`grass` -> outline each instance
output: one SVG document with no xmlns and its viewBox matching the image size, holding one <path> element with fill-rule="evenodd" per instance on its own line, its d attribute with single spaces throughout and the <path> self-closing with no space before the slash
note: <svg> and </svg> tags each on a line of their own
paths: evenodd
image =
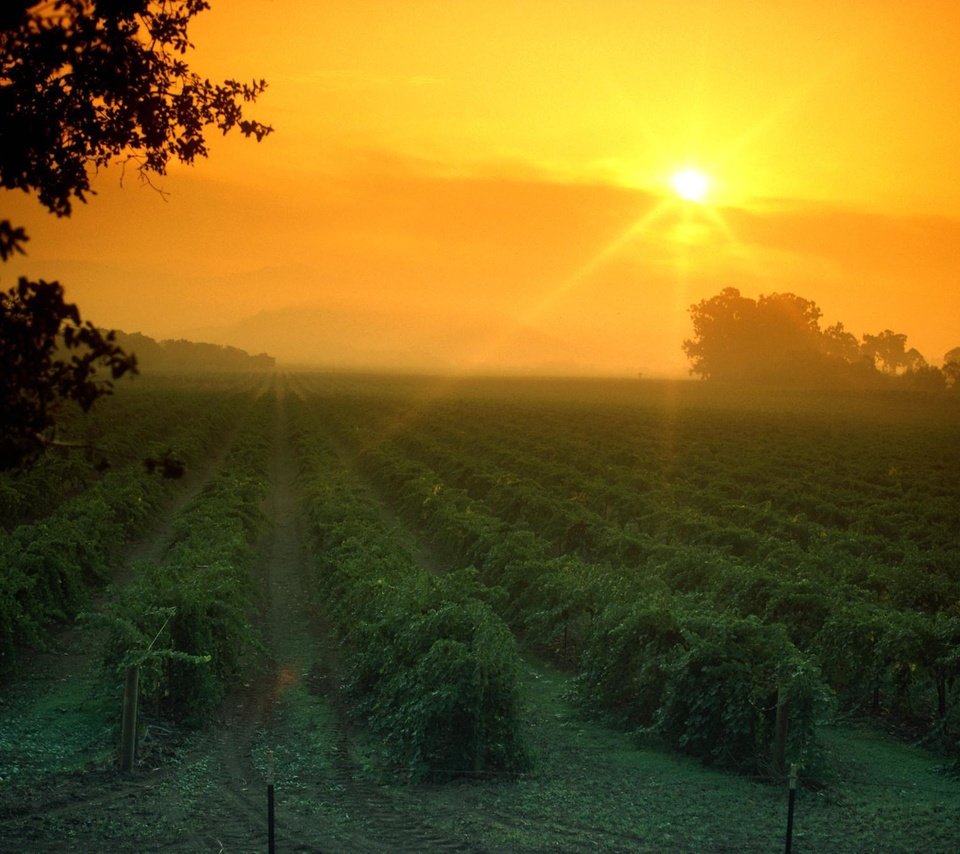
<svg viewBox="0 0 960 854">
<path fill-rule="evenodd" d="M 714 771 L 684 757 L 636 747 L 629 735 L 578 719 L 564 698 L 569 678 L 555 670 L 530 662 L 526 673 L 529 692 L 529 734 L 537 771 L 514 782 L 469 783 L 418 791 L 427 811 L 449 832 L 484 849 L 526 852 L 557 850 L 652 851 L 775 851 L 784 845 L 788 793 L 785 787 Z M 872 732 L 847 728 L 827 734 L 829 756 L 837 770 L 837 783 L 823 791 L 800 790 L 796 803 L 794 851 L 956 851 L 960 842 L 960 784 L 939 774 L 937 757 Z"/>
<path fill-rule="evenodd" d="M 258 732 L 252 746 L 253 766 L 265 780 L 272 761 L 279 820 L 291 838 L 308 838 L 312 828 L 329 838 L 349 840 L 349 850 L 369 850 L 390 845 L 392 828 L 399 822 L 430 839 L 442 839 L 489 851 L 776 851 L 783 846 L 787 804 L 787 788 L 707 769 L 692 759 L 637 746 L 630 735 L 578 717 L 567 698 L 569 675 L 527 658 L 525 668 L 527 737 L 536 766 L 525 776 L 416 786 L 387 782 L 375 767 L 376 745 L 348 725 L 344 738 L 327 698 L 307 677 L 289 686 L 278 699 L 270 723 Z M 95 792 L 116 789 L 109 811 L 58 808 L 48 815 L 23 816 L 16 828 L 19 839 L 35 838 L 39 846 L 59 838 L 57 850 L 81 850 L 92 840 L 141 839 L 152 843 L 145 850 L 190 850 L 191 840 L 202 839 L 205 806 L 222 785 L 210 752 L 217 739 L 216 726 L 186 738 L 156 776 L 146 773 L 130 784 L 108 779 L 115 757 L 115 710 L 93 664 L 69 677 L 58 675 L 7 693 L 0 704 L 0 787 L 6 807 L 14 807 L 13 796 L 66 778 Z M 830 778 L 825 789 L 799 791 L 795 822 L 794 851 L 954 852 L 960 848 L 960 783 L 940 773 L 941 759 L 872 729 L 846 726 L 824 729 L 823 741 Z"/>
<path fill-rule="evenodd" d="M 0 778 L 6 787 L 27 786 L 51 776 L 67 774 L 94 767 L 106 767 L 113 761 L 118 737 L 119 697 L 105 681 L 99 665 L 69 653 L 50 652 L 38 658 L 33 666 L 48 673 L 42 681 L 26 681 L 15 689 L 8 689 L 0 695 Z M 63 655 L 66 665 L 77 660 L 80 666 L 75 673 L 54 659 Z"/>
</svg>

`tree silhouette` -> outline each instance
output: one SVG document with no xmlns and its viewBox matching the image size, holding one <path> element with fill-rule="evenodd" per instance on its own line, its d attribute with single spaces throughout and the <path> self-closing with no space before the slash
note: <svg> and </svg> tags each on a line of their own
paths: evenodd
<svg viewBox="0 0 960 854">
<path fill-rule="evenodd" d="M 922 355 L 914 348 L 906 349 L 907 334 L 901 333 L 895 333 L 891 330 L 886 329 L 876 335 L 864 334 L 861 352 L 874 363 L 877 368 L 885 374 L 896 375 L 909 371 L 915 371 L 926 367 L 926 362 Z"/>
<path fill-rule="evenodd" d="M 814 302 L 791 293 L 762 295 L 756 300 L 742 296 L 737 288 L 727 287 L 719 294 L 689 307 L 695 336 L 683 342 L 683 349 L 691 360 L 691 372 L 707 379 L 803 384 L 807 385 L 874 386 L 896 379 L 901 387 L 924 391 L 942 391 L 948 383 L 954 387 L 960 377 L 960 347 L 947 353 L 945 370 L 930 366 L 915 348 L 906 348 L 907 336 L 887 329 L 875 335 L 865 334 L 860 342 L 839 322 L 822 330 L 819 325 L 821 311 Z M 958 357 L 956 365 L 950 361 L 952 356 Z"/>
<path fill-rule="evenodd" d="M 78 308 L 63 301 L 63 290 L 57 283 L 33 282 L 21 278 L 17 287 L 0 295 L 0 363 L 3 373 L 0 383 L 0 409 L 3 429 L 0 438 L 0 470 L 10 469 L 33 461 L 52 440 L 55 407 L 62 400 L 73 399 L 86 411 L 100 397 L 111 390 L 111 381 L 96 381 L 96 363 L 106 366 L 113 380 L 134 369 L 136 362 L 116 344 L 113 333 L 103 333 L 88 323 L 81 323 Z M 75 351 L 69 360 L 61 354 L 65 350 Z"/>
<path fill-rule="evenodd" d="M 824 329 L 822 340 L 823 352 L 829 357 L 842 360 L 849 363 L 857 362 L 861 358 L 860 345 L 856 337 L 846 330 L 842 321 Z"/>
<path fill-rule="evenodd" d="M 955 391 L 960 391 L 960 347 L 955 347 L 948 351 L 944 356 L 944 360 L 943 373 L 950 388 Z"/>
<path fill-rule="evenodd" d="M 191 70 L 184 58 L 191 47 L 187 27 L 197 14 L 210 7 L 206 0 L 46 0 L 42 2 L 6 2 L 0 10 L 0 186 L 35 194 L 42 205 L 57 216 L 68 216 L 76 200 L 87 201 L 92 170 L 120 160 L 135 165 L 142 180 L 164 174 L 171 159 L 188 164 L 207 154 L 206 134 L 211 127 L 225 133 L 237 128 L 243 135 L 261 140 L 273 129 L 244 115 L 244 104 L 254 101 L 265 90 L 265 81 L 212 83 Z M 136 361 L 90 323 L 82 324 L 77 306 L 65 303 L 60 283 L 22 279 L 0 299 L 0 398 L 4 405 L 0 419 L 0 470 L 29 462 L 50 441 L 56 408 L 65 400 L 75 400 L 85 409 L 112 387 L 96 375 L 97 365 L 108 370 L 112 380 L 136 368 Z M 27 234 L 7 219 L 0 221 L 0 261 L 24 250 Z"/>
<path fill-rule="evenodd" d="M 822 352 L 822 334 L 819 327 L 820 310 L 814 302 L 790 293 L 765 295 L 756 300 L 743 297 L 738 289 L 729 286 L 718 295 L 690 307 L 695 336 L 683 342 L 683 349 L 692 362 L 691 372 L 711 379 L 771 379 L 805 370 L 811 359 Z"/>
<path fill-rule="evenodd" d="M 683 350 L 692 361 L 691 372 L 699 374 L 704 378 L 716 378 L 741 373 L 745 367 L 748 371 L 753 358 L 753 347 L 749 333 L 756 325 L 756 301 L 741 296 L 740 290 L 729 286 L 718 295 L 702 301 L 690 309 L 694 328 L 694 338 L 683 341 Z"/>
</svg>

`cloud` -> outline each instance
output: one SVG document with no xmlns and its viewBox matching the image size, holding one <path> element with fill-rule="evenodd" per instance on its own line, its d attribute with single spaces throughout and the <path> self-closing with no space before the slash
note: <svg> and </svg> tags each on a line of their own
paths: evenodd
<svg viewBox="0 0 960 854">
<path fill-rule="evenodd" d="M 856 333 L 891 327 L 908 333 L 912 344 L 933 360 L 960 341 L 960 227 L 960 222 L 942 217 L 896 216 L 787 200 L 749 208 L 704 209 L 700 215 L 652 192 L 595 181 L 571 181 L 536 163 L 508 160 L 456 166 L 370 148 L 300 176 L 257 187 L 208 177 L 201 169 L 171 178 L 169 203 L 149 193 L 106 185 L 96 203 L 65 222 L 48 218 L 30 223 L 32 255 L 3 272 L 62 277 L 70 294 L 105 322 L 164 336 L 174 329 L 221 326 L 258 313 L 303 306 L 355 312 L 354 348 L 372 358 L 379 340 L 393 342 L 382 358 L 431 361 L 444 343 L 452 362 L 481 347 L 513 348 L 510 363 L 536 363 L 536 340 L 546 362 L 589 365 L 597 370 L 686 372 L 679 343 L 690 334 L 688 306 L 732 284 L 753 295 L 788 290 L 817 301 L 829 322 L 841 320 Z M 317 326 L 325 337 L 342 341 L 335 328 Z"/>
<path fill-rule="evenodd" d="M 789 289 L 816 300 L 831 321 L 841 320 L 856 333 L 892 328 L 909 334 L 911 342 L 934 363 L 960 338 L 960 237 L 960 220 L 943 216 L 883 214 L 836 206 L 794 202 L 784 202 L 760 211 L 733 210 L 725 212 L 732 229 L 763 263 L 766 273 L 760 287 L 763 292 Z"/>
<path fill-rule="evenodd" d="M 808 202 L 782 202 L 761 210 L 730 209 L 727 213 L 733 228 L 745 242 L 788 252 L 800 256 L 811 256 L 825 259 L 847 276 L 897 274 L 919 278 L 960 272 L 960 220 L 941 216 L 921 215 L 892 215 L 830 205 L 814 205 Z"/>
</svg>

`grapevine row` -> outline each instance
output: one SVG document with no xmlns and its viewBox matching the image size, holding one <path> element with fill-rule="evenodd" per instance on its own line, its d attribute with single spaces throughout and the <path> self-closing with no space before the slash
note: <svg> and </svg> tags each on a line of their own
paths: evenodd
<svg viewBox="0 0 960 854">
<path fill-rule="evenodd" d="M 960 638 L 960 620 L 946 615 L 930 615 L 882 606 L 854 588 L 830 590 L 809 579 L 729 563 L 710 551 L 671 544 L 652 551 L 656 558 L 640 569 L 611 563 L 588 563 L 574 554 L 556 558 L 551 543 L 521 526 L 509 523 L 463 491 L 446 486 L 439 474 L 382 445 L 366 452 L 367 470 L 430 536 L 462 560 L 481 566 L 485 582 L 502 584 L 507 588 L 511 622 L 539 643 L 561 643 L 568 649 L 580 644 L 581 683 L 589 703 L 611 710 L 626 723 L 654 730 L 695 753 L 695 732 L 710 732 L 716 744 L 729 742 L 683 705 L 675 709 L 666 700 L 706 695 L 713 698 L 714 724 L 735 707 L 726 691 L 736 680 L 695 690 L 689 682 L 692 672 L 728 673 L 729 668 L 718 659 L 706 668 L 679 637 L 709 638 L 711 654 L 739 656 L 761 694 L 741 690 L 740 702 L 770 713 L 772 698 L 778 690 L 784 695 L 784 666 L 798 678 L 803 699 L 792 700 L 795 733 L 798 714 L 809 734 L 828 697 L 817 669 L 849 705 L 878 705 L 881 689 L 903 714 L 921 698 L 939 726 L 957 705 L 949 700 L 950 686 L 958 672 L 955 647 Z M 752 633 L 763 638 L 763 654 L 738 652 Z M 668 660 L 675 649 L 687 649 L 681 674 Z M 771 722 L 759 719 L 740 730 L 752 738 Z M 746 752 L 759 767 L 765 751 L 754 749 Z"/>
<path fill-rule="evenodd" d="M 255 644 L 255 633 L 249 622 L 253 591 L 251 572 L 257 538 L 262 529 L 263 517 L 261 506 L 266 494 L 266 471 L 273 416 L 273 400 L 264 396 L 253 405 L 237 432 L 220 468 L 196 498 L 175 516 L 173 539 L 161 561 L 138 564 L 136 577 L 115 596 L 104 619 L 109 627 L 105 650 L 106 664 L 120 673 L 130 665 L 140 666 L 141 697 L 148 707 L 175 719 L 197 722 L 220 701 L 239 668 L 243 653 Z"/>
<path fill-rule="evenodd" d="M 0 673 L 14 670 L 22 644 L 44 644 L 51 621 L 71 619 L 90 599 L 92 592 L 106 580 L 122 546 L 144 533 L 163 502 L 175 489 L 177 482 L 148 471 L 139 455 L 135 460 L 107 471 L 79 494 L 60 503 L 50 514 L 32 523 L 20 525 L 0 535 Z M 186 398 L 192 404 L 187 412 L 175 407 L 158 420 L 168 426 L 160 433 L 162 441 L 140 444 L 141 456 L 162 447 L 190 466 L 199 464 L 221 440 L 241 404 L 241 399 L 220 397 Z"/>
<path fill-rule="evenodd" d="M 511 633 L 487 603 L 473 573 L 453 573 L 438 578 L 417 565 L 396 531 L 384 523 L 373 500 L 364 497 L 357 482 L 326 435 L 318 411 L 299 411 L 298 445 L 307 516 L 316 564 L 317 582 L 330 621 L 341 643 L 343 686 L 355 709 L 383 739 L 386 761 L 415 779 L 471 773 L 514 773 L 528 766 L 520 729 L 519 659 Z"/>
</svg>

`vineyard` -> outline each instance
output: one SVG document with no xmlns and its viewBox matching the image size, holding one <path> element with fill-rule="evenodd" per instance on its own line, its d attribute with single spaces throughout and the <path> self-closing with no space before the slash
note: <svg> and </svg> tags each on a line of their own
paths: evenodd
<svg viewBox="0 0 960 854">
<path fill-rule="evenodd" d="M 245 851 L 265 849 L 265 784 L 276 783 L 279 850 L 774 850 L 783 845 L 787 774 L 796 765 L 801 780 L 794 850 L 953 851 L 960 843 L 960 416 L 955 400 L 905 392 L 747 394 L 701 383 L 269 374 L 136 380 L 87 416 L 68 414 L 63 427 L 84 440 L 82 450 L 48 452 L 34 469 L 0 479 L 0 844 L 3 850 Z M 116 772 L 123 673 L 133 666 L 141 674 L 138 755 L 133 775 Z"/>
</svg>

